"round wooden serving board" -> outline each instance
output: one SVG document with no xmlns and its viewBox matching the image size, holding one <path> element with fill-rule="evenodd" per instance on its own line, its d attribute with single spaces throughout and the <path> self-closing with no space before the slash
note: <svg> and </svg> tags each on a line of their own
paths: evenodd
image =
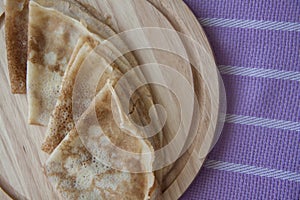
<svg viewBox="0 0 300 200">
<path fill-rule="evenodd" d="M 193 14 L 182 0 L 122 0 L 80 0 L 90 4 L 103 13 L 111 17 L 111 25 L 116 31 L 121 32 L 136 28 L 153 27 L 167 28 L 184 34 L 201 45 L 203 50 L 191 49 L 185 40 L 178 40 L 175 44 L 167 43 L 174 48 L 180 48 L 182 53 L 186 55 L 194 63 L 201 63 L 201 69 L 198 73 L 191 65 L 177 56 L 158 50 L 142 50 L 134 52 L 140 64 L 154 63 L 160 63 L 171 67 L 183 75 L 194 89 L 200 106 L 200 113 L 193 113 L 193 123 L 197 123 L 197 134 L 188 150 L 176 161 L 174 166 L 167 176 L 162 186 L 163 192 L 163 199 L 178 199 L 186 190 L 198 173 L 209 151 L 214 144 L 214 137 L 219 131 L 218 119 L 221 105 L 220 101 L 223 89 L 222 81 L 220 80 L 211 49 L 204 32 Z M 43 173 L 43 164 L 49 156 L 40 150 L 45 134 L 46 128 L 27 125 L 27 118 L 28 109 L 26 95 L 12 95 L 10 89 L 5 46 L 4 27 L 1 27 L 0 34 L 1 53 L 0 58 L 0 82 L 1 86 L 0 105 L 0 189 L 0 199 L 7 199 L 49 199 L 58 199 L 58 196 Z M 166 90 L 158 87 L 153 89 L 156 97 L 162 105 L 176 105 L 171 102 L 176 100 L 170 94 L 166 95 Z M 161 76 L 161 74 L 154 74 L 149 70 L 144 72 L 146 78 L 153 76 Z M 168 42 L 168 34 L 163 38 L 156 38 L 161 43 Z M 178 123 L 174 117 L 166 127 Z M 0 14 L 4 9 L 0 2 Z M 174 87 L 180 87 L 174 80 Z M 131 41 L 125 41 L 129 46 Z"/>
</svg>

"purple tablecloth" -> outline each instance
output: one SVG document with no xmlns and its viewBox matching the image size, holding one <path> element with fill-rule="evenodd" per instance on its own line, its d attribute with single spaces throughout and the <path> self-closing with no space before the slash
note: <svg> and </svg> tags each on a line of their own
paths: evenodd
<svg viewBox="0 0 300 200">
<path fill-rule="evenodd" d="M 300 194 L 300 0 L 254 0 L 250 1 L 240 0 L 217 0 L 213 1 L 185 0 L 202 24 L 215 54 L 216 61 L 221 73 L 227 93 L 228 107 L 226 122 L 220 140 L 212 151 L 199 174 L 182 199 L 224 199 L 228 200 L 239 199 L 265 199 L 300 200 Z"/>
</svg>

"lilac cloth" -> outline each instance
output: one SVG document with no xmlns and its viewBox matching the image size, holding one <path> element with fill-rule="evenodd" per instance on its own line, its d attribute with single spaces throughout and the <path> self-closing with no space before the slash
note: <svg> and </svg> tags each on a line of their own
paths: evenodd
<svg viewBox="0 0 300 200">
<path fill-rule="evenodd" d="M 213 199 L 253 199 L 300 200 L 300 194 L 300 0 L 281 1 L 277 0 L 256 0 L 248 1 L 240 0 L 216 1 L 184 0 L 200 21 L 207 35 L 215 55 L 216 61 L 221 73 L 227 93 L 228 107 L 226 122 L 220 139 L 208 157 L 202 169 L 197 177 L 181 199 L 185 200 L 196 199 L 208 200 Z"/>
</svg>

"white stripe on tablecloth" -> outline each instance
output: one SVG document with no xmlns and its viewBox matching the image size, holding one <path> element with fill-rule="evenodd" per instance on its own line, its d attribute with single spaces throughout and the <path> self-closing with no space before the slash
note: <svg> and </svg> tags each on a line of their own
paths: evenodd
<svg viewBox="0 0 300 200">
<path fill-rule="evenodd" d="M 213 26 L 219 27 L 240 28 L 256 29 L 269 30 L 273 30 L 292 31 L 300 31 L 300 23 L 286 22 L 267 21 L 255 20 L 249 20 L 235 19 L 215 18 L 198 18 L 199 21 L 202 26 L 210 27 Z"/>
<path fill-rule="evenodd" d="M 299 131 L 300 133 L 300 123 L 298 122 L 287 121 L 281 120 L 268 119 L 264 118 L 260 118 L 248 116 L 237 115 L 231 114 L 227 114 L 226 117 L 226 123 L 242 124 L 246 125 L 250 125 L 263 127 L 279 129 L 290 130 L 295 131 Z"/>
<path fill-rule="evenodd" d="M 260 176 L 265 177 L 291 181 L 300 182 L 300 173 L 293 172 L 280 170 L 266 168 L 247 165 L 238 164 L 221 161 L 213 160 L 207 160 L 203 165 L 205 168 L 218 170 L 232 172 L 240 173 L 244 174 Z"/>
<path fill-rule="evenodd" d="M 248 68 L 244 67 L 232 66 L 219 65 L 218 67 L 220 71 L 221 74 L 237 75 L 242 76 L 258 77 L 265 78 L 270 78 L 287 80 L 298 81 L 300 82 L 300 72 L 286 71 L 277 70 L 271 69 Z"/>
</svg>

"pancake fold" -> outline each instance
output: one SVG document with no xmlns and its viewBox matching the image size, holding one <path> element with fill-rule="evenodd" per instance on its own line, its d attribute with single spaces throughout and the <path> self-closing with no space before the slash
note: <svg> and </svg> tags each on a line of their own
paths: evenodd
<svg viewBox="0 0 300 200">
<path fill-rule="evenodd" d="M 98 156 L 104 155 L 112 161 L 119 162 L 135 168 L 150 171 L 154 159 L 151 155 L 145 159 L 141 157 L 137 157 L 133 160 L 130 156 L 115 160 L 114 149 L 109 149 L 103 137 L 107 138 L 110 142 L 127 151 L 138 153 L 153 152 L 153 148 L 149 142 L 128 136 L 128 134 L 118 127 L 113 118 L 111 101 L 117 101 L 117 97 L 112 84 L 108 79 L 105 85 L 99 92 L 90 106 L 83 115 L 78 122 L 81 131 L 87 131 L 94 136 L 93 141 L 97 141 L 97 144 L 102 147 L 97 157 L 92 155 L 85 147 L 76 129 L 72 129 L 51 155 L 45 166 L 45 171 L 51 182 L 63 198 L 68 199 L 136 199 L 159 199 L 160 193 L 159 193 L 153 172 L 137 173 L 123 172 L 106 165 L 102 161 Z M 96 111 L 99 124 L 95 124 L 90 120 L 90 116 L 94 109 Z M 104 133 L 99 134 L 96 127 L 100 125 Z M 120 109 L 116 109 L 119 115 L 123 115 Z M 116 107 L 120 106 L 117 102 Z"/>
</svg>

